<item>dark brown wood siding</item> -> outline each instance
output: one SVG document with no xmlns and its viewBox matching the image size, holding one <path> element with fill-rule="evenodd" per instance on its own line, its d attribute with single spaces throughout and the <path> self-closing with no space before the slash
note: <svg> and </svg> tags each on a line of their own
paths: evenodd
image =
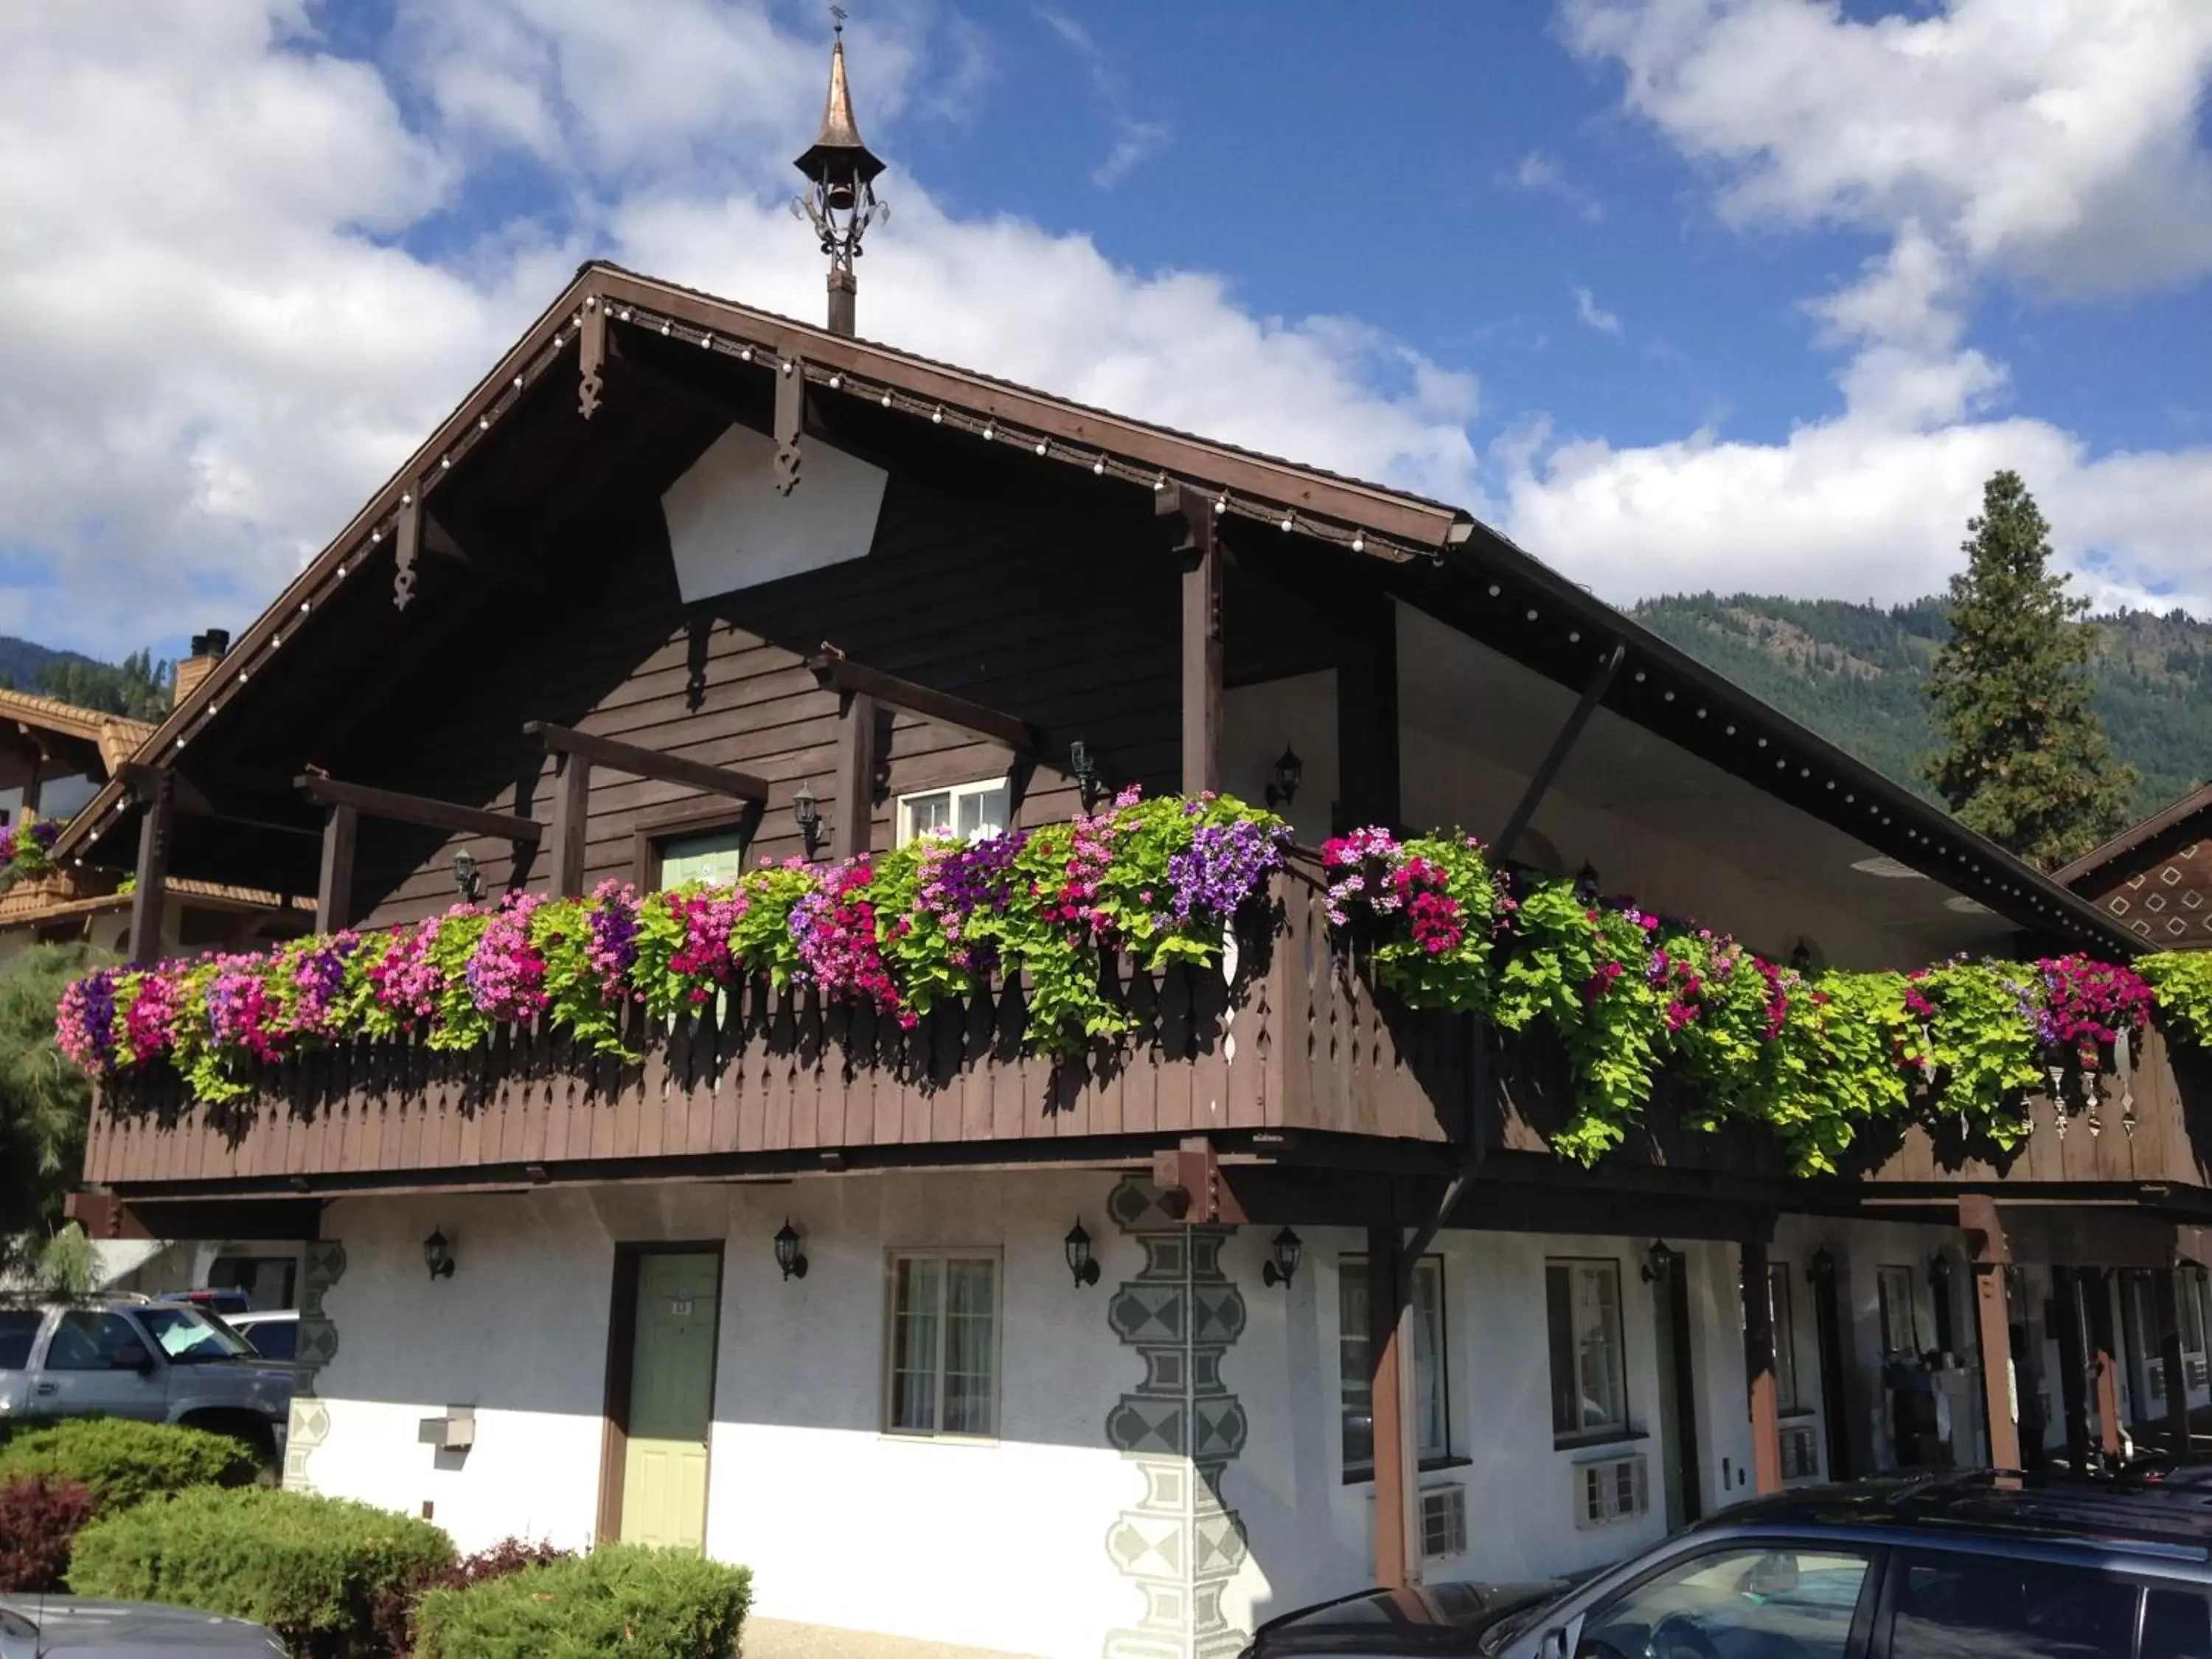
<svg viewBox="0 0 2212 1659">
<path fill-rule="evenodd" d="M 2212 949 L 2212 842 L 2193 838 L 2204 834 L 2205 823 L 2200 819 L 2083 879 L 2077 890 L 2156 949 Z"/>
</svg>

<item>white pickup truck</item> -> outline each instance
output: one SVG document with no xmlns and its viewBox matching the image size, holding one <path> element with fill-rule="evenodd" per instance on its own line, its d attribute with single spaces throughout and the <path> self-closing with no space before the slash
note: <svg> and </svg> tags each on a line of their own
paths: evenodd
<svg viewBox="0 0 2212 1659">
<path fill-rule="evenodd" d="M 0 1306 L 0 1429 L 11 1423 L 73 1416 L 114 1416 L 191 1425 L 234 1436 L 252 1444 L 271 1463 L 279 1456 L 288 1419 L 293 1379 L 290 1367 L 270 1363 L 224 1324 L 190 1305 L 131 1299 L 105 1299 L 64 1306 Z"/>
</svg>

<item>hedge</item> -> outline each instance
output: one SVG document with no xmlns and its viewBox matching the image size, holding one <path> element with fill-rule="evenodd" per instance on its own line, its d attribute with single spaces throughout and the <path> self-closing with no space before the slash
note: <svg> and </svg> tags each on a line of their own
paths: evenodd
<svg viewBox="0 0 2212 1659">
<path fill-rule="evenodd" d="M 374 1634 L 374 1615 L 385 1597 L 453 1564 L 454 1549 L 445 1532 L 429 1523 L 358 1503 L 258 1486 L 239 1489 L 200 1488 L 99 1519 L 79 1534 L 71 1565 L 70 1586 L 76 1595 L 175 1604 L 269 1625 L 299 1655 L 335 1659 L 382 1651 Z"/>
<path fill-rule="evenodd" d="M 42 1475 L 0 1483 L 0 1593 L 58 1593 L 65 1588 L 72 1540 L 94 1512 L 94 1497 L 82 1483 L 52 1480 Z"/>
<path fill-rule="evenodd" d="M 382 1650 L 397 1656 L 410 1656 L 416 1651 L 416 1618 L 421 1596 L 434 1589 L 459 1589 L 566 1558 L 572 1553 L 544 1541 L 532 1542 L 510 1537 L 489 1548 L 463 1558 L 384 1596 L 374 1617 L 374 1635 Z"/>
<path fill-rule="evenodd" d="M 82 1418 L 21 1429 L 0 1447 L 0 1483 L 35 1476 L 82 1484 L 90 1490 L 96 1509 L 105 1515 L 133 1507 L 151 1498 L 208 1486 L 236 1486 L 253 1482 L 261 1470 L 261 1455 L 253 1447 L 230 1437 L 193 1428 L 122 1419 Z"/>
<path fill-rule="evenodd" d="M 463 1589 L 432 1590 L 417 1606 L 416 1659 L 597 1659 L 615 1653 L 630 1659 L 733 1659 L 751 1594 L 750 1571 L 683 1552 L 610 1543 L 587 1556 L 572 1557 Z"/>
</svg>

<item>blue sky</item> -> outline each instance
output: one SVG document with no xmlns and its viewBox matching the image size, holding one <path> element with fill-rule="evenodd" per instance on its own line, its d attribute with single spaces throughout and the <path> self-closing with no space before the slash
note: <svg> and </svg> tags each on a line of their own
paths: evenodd
<svg viewBox="0 0 2212 1659">
<path fill-rule="evenodd" d="M 856 99 L 896 210 L 863 263 L 862 331 L 1146 416 L 1458 500 L 1608 599 L 1707 585 L 1899 599 L 1940 586 L 1987 472 L 2019 466 L 2053 519 L 2060 555 L 2101 601 L 2212 605 L 2212 325 L 2211 9 L 2200 0 L 1596 0 L 1403 5 L 887 0 L 857 9 L 849 40 Z M 582 0 L 243 0 L 228 8 L 165 8 L 126 38 L 82 9 L 14 9 L 0 21 L 0 629 L 110 653 L 246 618 L 381 479 L 584 257 L 597 253 L 787 312 L 819 311 L 819 258 L 781 209 L 821 104 L 827 9 L 754 0 L 657 0 L 650 15 Z"/>
</svg>

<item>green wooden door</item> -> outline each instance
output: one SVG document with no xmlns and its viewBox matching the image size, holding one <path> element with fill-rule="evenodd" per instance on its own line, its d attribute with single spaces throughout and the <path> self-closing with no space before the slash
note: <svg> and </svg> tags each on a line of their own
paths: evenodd
<svg viewBox="0 0 2212 1659">
<path fill-rule="evenodd" d="M 712 1414 L 720 1260 L 715 1253 L 646 1255 L 639 1260 L 636 1313 L 619 1535 L 626 1541 L 702 1550 L 707 1498 L 708 1443 Z"/>
</svg>

